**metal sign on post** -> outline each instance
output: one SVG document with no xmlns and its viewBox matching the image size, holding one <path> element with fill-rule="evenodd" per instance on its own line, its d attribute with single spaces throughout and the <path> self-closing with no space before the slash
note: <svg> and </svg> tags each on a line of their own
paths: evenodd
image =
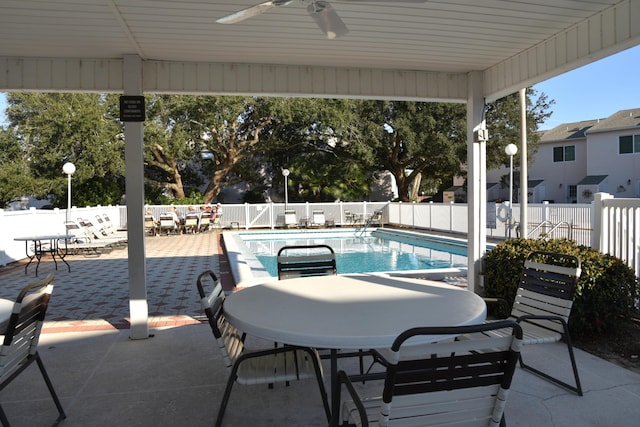
<svg viewBox="0 0 640 427">
<path fill-rule="evenodd" d="M 120 121 L 125 122 L 141 122 L 145 121 L 145 103 L 144 96 L 120 96 Z"/>
</svg>

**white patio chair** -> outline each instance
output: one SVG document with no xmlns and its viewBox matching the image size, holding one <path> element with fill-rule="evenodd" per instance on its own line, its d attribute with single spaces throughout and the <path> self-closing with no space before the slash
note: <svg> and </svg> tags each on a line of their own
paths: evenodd
<svg viewBox="0 0 640 427">
<path fill-rule="evenodd" d="M 390 350 L 380 353 L 379 358 L 386 367 L 384 385 L 381 397 L 361 398 L 344 371 L 339 371 L 339 398 L 344 384 L 351 398 L 342 403 L 342 425 L 370 426 L 481 426 L 505 426 L 504 410 L 521 345 L 522 329 L 515 321 L 503 321 L 499 323 L 457 327 L 424 327 L 411 329 L 400 334 L 394 342 Z M 422 336 L 432 339 L 441 335 L 441 342 L 413 347 L 405 344 Z M 479 332 L 500 328 L 511 331 L 511 335 L 489 338 Z M 451 338 L 465 333 L 470 339 L 458 341 Z"/>
<path fill-rule="evenodd" d="M 2 337 L 2 344 L 0 348 L 0 390 L 4 389 L 32 363 L 36 362 L 51 396 L 59 413 L 56 424 L 67 417 L 66 416 L 37 350 L 38 341 L 53 287 L 54 274 L 50 274 L 44 279 L 31 284 L 22 289 L 13 305 L 11 314 L 8 320 L 4 320 L 0 325 L 0 333 Z M 5 427 L 10 425 L 5 413 L 0 404 L 0 420 Z"/>
<path fill-rule="evenodd" d="M 309 348 L 293 346 L 278 347 L 264 350 L 250 351 L 245 348 L 244 343 L 245 335 L 228 322 L 223 313 L 224 291 L 213 271 L 205 271 L 197 277 L 197 287 L 201 302 L 222 355 L 223 360 L 230 373 L 215 424 L 217 426 L 221 425 L 234 382 L 243 385 L 254 385 L 261 384 L 270 385 L 277 383 L 316 378 L 327 418 L 330 419 L 330 411 L 319 357 L 316 351 Z M 205 289 L 206 282 L 213 282 L 213 290 Z"/>
<path fill-rule="evenodd" d="M 581 396 L 583 395 L 569 331 L 568 324 L 577 284 L 581 274 L 581 263 L 578 257 L 571 255 L 539 251 L 535 251 L 527 257 L 519 280 L 519 284 L 511 312 L 508 318 L 517 321 L 522 327 L 524 332 L 523 345 L 560 342 L 562 339 L 566 344 L 573 371 L 575 386 L 565 382 L 525 363 L 520 355 L 520 364 L 522 368 L 553 382 Z M 494 298 L 484 298 L 488 302 L 499 302 Z M 503 331 L 495 330 L 491 334 L 501 335 Z"/>
</svg>

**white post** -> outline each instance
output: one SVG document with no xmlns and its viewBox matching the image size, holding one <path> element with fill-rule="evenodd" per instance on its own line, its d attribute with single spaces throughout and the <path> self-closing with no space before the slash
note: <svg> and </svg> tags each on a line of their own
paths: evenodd
<svg viewBox="0 0 640 427">
<path fill-rule="evenodd" d="M 66 215 L 66 221 L 68 222 L 70 219 L 70 212 L 72 204 L 71 185 L 71 176 L 75 173 L 76 169 L 75 164 L 68 162 L 63 165 L 63 171 L 68 177 L 68 199 Z"/>
<path fill-rule="evenodd" d="M 600 192 L 594 195 L 594 199 L 592 203 L 592 232 L 591 247 L 605 253 L 608 251 L 608 244 L 605 238 L 608 234 L 604 222 L 604 212 L 603 201 L 614 197 L 611 194 Z"/>
<path fill-rule="evenodd" d="M 513 157 L 517 152 L 517 146 L 514 144 L 508 144 L 505 148 L 505 152 L 510 158 L 510 167 L 509 190 L 509 199 L 508 222 L 508 237 L 511 238 L 512 227 L 513 221 L 512 216 L 513 218 Z"/>
<path fill-rule="evenodd" d="M 130 339 L 144 339 L 149 338 L 147 286 L 146 288 L 146 268 L 144 234 L 144 156 L 143 122 L 126 122 L 124 126 L 125 140 L 126 186 L 126 197 L 128 244 L 128 266 L 130 321 Z M 142 96 L 142 59 L 136 55 L 124 55 L 123 79 L 124 95 Z"/>
<path fill-rule="evenodd" d="M 479 289 L 481 283 L 482 261 L 486 249 L 486 123 L 484 119 L 485 103 L 483 91 L 483 74 L 477 70 L 468 74 L 467 123 L 467 153 L 468 175 L 468 234 L 469 242 L 467 251 L 468 265 L 468 289 L 473 292 Z"/>
<path fill-rule="evenodd" d="M 520 236 L 526 238 L 528 231 L 528 181 L 527 136 L 526 99 L 526 89 L 522 88 L 520 91 L 521 133 L 520 182 Z"/>
<path fill-rule="evenodd" d="M 291 172 L 287 169 L 283 169 L 282 174 L 283 175 L 285 179 L 284 186 L 284 191 L 285 203 L 284 207 L 285 211 L 287 210 L 288 200 L 288 177 L 290 173 Z"/>
</svg>

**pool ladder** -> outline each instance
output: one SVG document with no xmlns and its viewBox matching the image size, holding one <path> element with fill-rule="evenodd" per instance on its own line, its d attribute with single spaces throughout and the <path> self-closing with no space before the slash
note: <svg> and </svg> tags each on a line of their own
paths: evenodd
<svg viewBox="0 0 640 427">
<path fill-rule="evenodd" d="M 373 212 L 373 213 L 364 223 L 362 228 L 356 230 L 356 234 L 360 237 L 364 234 L 368 226 L 369 226 L 374 222 L 378 222 L 376 223 L 382 224 L 382 212 L 381 210 L 377 210 Z"/>
</svg>

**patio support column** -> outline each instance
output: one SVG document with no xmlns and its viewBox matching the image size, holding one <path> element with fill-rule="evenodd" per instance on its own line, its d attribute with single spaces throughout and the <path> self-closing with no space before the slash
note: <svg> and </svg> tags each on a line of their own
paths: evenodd
<svg viewBox="0 0 640 427">
<path fill-rule="evenodd" d="M 483 93 L 483 77 L 481 72 L 471 72 L 468 76 L 467 123 L 467 153 L 468 174 L 467 185 L 468 219 L 468 288 L 472 291 L 478 291 L 480 286 L 480 275 L 482 271 L 482 258 L 486 250 L 486 136 L 486 124 L 484 116 L 485 104 Z"/>
<path fill-rule="evenodd" d="M 527 122 L 526 99 L 526 88 L 524 88 L 519 91 L 520 117 L 520 123 L 521 127 L 520 131 L 521 135 L 521 142 L 520 153 L 521 157 L 520 164 L 520 195 L 519 199 L 520 205 L 520 237 L 526 238 L 528 234 L 528 164 L 528 157 L 527 148 L 528 144 L 527 137 Z"/>
<path fill-rule="evenodd" d="M 144 209 L 144 161 L 143 122 L 124 122 L 125 134 L 126 188 L 128 246 L 128 263 L 130 304 L 130 339 L 145 339 L 149 337 L 148 320 L 148 307 L 146 283 L 146 273 L 144 231 L 143 215 Z M 124 55 L 123 79 L 124 95 L 131 95 L 136 96 L 143 95 L 142 74 L 142 59 L 136 55 Z"/>
</svg>

